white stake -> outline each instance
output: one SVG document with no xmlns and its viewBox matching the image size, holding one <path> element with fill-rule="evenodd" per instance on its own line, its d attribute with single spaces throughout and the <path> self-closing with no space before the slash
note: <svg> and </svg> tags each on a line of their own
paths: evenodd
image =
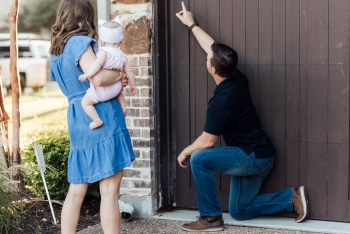
<svg viewBox="0 0 350 234">
<path fill-rule="evenodd" d="M 40 172 L 41 176 L 43 180 L 44 185 L 48 199 L 50 207 L 54 222 L 57 226 L 57 223 L 52 205 L 48 190 L 46 182 L 44 175 L 44 173 L 46 169 L 43 153 L 42 146 L 41 144 L 37 144 L 34 142 L 33 141 L 33 145 L 36 157 Z"/>
</svg>

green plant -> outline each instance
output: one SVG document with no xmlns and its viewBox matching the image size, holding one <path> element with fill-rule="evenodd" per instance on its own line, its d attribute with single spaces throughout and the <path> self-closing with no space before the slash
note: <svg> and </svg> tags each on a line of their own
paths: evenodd
<svg viewBox="0 0 350 234">
<path fill-rule="evenodd" d="M 19 199 L 19 193 L 16 186 L 15 187 L 14 182 L 9 179 L 9 173 L 12 168 L 7 169 L 0 165 L 0 233 L 14 233 L 20 231 L 26 221 L 24 217 L 25 212 L 24 209 L 25 204 Z"/>
<path fill-rule="evenodd" d="M 40 132 L 37 132 L 30 136 L 36 143 L 42 145 L 45 163 L 48 167 L 45 172 L 45 178 L 50 196 L 51 199 L 56 200 L 61 200 L 65 198 L 69 188 L 69 184 L 67 180 L 67 165 L 70 147 L 69 136 L 66 128 L 59 127 L 57 128 L 48 129 Z M 26 172 L 24 179 L 27 188 L 35 195 L 41 197 L 46 197 L 45 189 L 37 164 L 36 158 L 32 144 L 28 144 L 22 151 L 21 154 L 23 163 L 27 166 L 34 169 Z M 97 197 L 99 196 L 98 187 L 96 184 L 89 185 L 88 194 Z"/>
</svg>

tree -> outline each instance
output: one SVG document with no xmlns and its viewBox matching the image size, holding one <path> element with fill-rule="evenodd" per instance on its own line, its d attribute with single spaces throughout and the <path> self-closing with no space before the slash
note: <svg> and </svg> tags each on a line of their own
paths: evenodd
<svg viewBox="0 0 350 234">
<path fill-rule="evenodd" d="M 22 3 L 19 15 L 18 30 L 21 32 L 26 32 L 37 33 L 44 29 L 49 30 L 53 23 L 58 6 L 61 1 L 53 0 L 27 0 Z"/>
<path fill-rule="evenodd" d="M 19 16 L 18 28 L 19 32 L 25 32 L 38 33 L 42 31 L 50 31 L 52 25 L 54 21 L 56 15 L 57 9 L 61 1 L 59 0 L 25 0 L 21 5 Z M 97 8 L 97 0 L 91 0 L 96 10 Z"/>
<path fill-rule="evenodd" d="M 10 10 L 8 14 L 9 30 L 10 34 L 10 70 L 12 93 L 12 116 L 13 130 L 12 153 L 12 165 L 19 165 L 21 160 L 20 159 L 20 109 L 19 102 L 20 96 L 19 79 L 19 75 L 17 63 L 18 57 L 17 32 L 17 26 L 19 6 L 19 0 L 12 0 L 12 5 Z M 18 170 L 14 170 L 12 176 L 14 180 L 19 180 Z"/>
</svg>

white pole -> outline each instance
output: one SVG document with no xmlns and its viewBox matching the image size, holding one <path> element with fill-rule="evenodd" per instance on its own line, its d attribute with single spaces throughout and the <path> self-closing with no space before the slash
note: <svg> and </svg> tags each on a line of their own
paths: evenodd
<svg viewBox="0 0 350 234">
<path fill-rule="evenodd" d="M 46 192 L 48 199 L 50 207 L 54 222 L 57 226 L 57 223 L 52 205 L 48 190 L 46 182 L 44 175 L 44 173 L 46 169 L 43 153 L 42 146 L 43 145 L 37 144 L 34 142 L 33 141 L 33 145 L 37 161 L 39 168 L 40 173 L 43 181 Z"/>
<path fill-rule="evenodd" d="M 57 225 L 57 223 L 54 212 L 52 205 L 52 204 L 49 194 L 46 182 L 44 175 L 44 174 L 41 169 L 40 167 L 40 173 L 42 177 L 44 184 L 44 185 L 48 199 L 51 211 L 53 218 L 55 224 Z"/>
</svg>

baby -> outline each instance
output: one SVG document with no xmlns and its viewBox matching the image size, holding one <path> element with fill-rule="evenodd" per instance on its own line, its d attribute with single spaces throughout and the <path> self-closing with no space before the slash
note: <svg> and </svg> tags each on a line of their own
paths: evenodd
<svg viewBox="0 0 350 234">
<path fill-rule="evenodd" d="M 79 76 L 79 81 L 84 81 L 89 77 L 93 77 L 101 68 L 110 69 L 116 69 L 125 72 L 129 80 L 129 91 L 133 96 L 137 91 L 135 77 L 130 65 L 127 60 L 125 55 L 119 48 L 120 45 L 123 39 L 122 29 L 122 25 L 118 16 L 112 21 L 99 20 L 98 23 L 100 25 L 99 32 L 102 48 L 101 46 L 96 55 L 97 57 L 87 73 Z M 110 86 L 96 87 L 91 84 L 89 89 L 88 89 L 81 102 L 83 108 L 86 113 L 92 120 L 88 127 L 92 130 L 102 126 L 103 122 L 100 118 L 94 106 L 97 103 L 109 100 L 116 97 L 122 108 L 124 115 L 126 114 L 126 103 L 123 94 L 121 93 L 122 89 L 121 80 Z"/>
</svg>

